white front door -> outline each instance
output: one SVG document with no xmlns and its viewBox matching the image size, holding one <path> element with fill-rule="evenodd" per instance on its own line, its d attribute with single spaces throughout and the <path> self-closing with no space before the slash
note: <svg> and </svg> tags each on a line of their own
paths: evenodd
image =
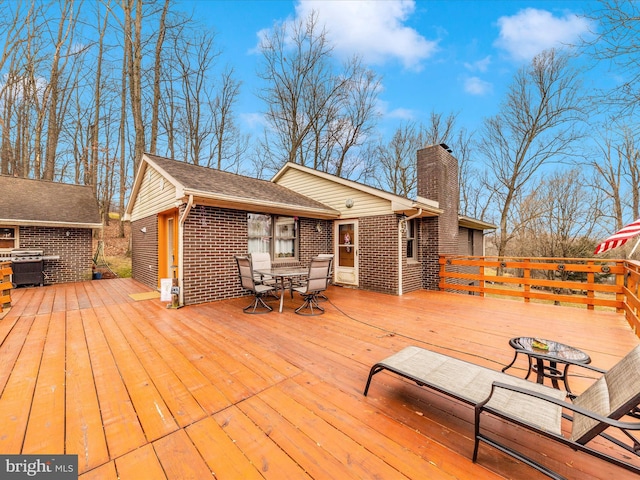
<svg viewBox="0 0 640 480">
<path fill-rule="evenodd" d="M 335 283 L 358 286 L 358 225 L 357 220 L 346 220 L 340 221 L 334 223 L 335 227 L 335 247 L 334 251 L 337 252 L 337 259 L 334 263 L 335 277 Z"/>
</svg>

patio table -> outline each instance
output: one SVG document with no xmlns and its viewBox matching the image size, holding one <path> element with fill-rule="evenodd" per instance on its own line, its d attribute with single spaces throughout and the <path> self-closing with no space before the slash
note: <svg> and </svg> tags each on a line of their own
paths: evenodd
<svg viewBox="0 0 640 480">
<path fill-rule="evenodd" d="M 270 276 L 276 279 L 276 283 L 279 280 L 281 288 L 279 312 L 282 313 L 283 309 L 285 286 L 285 280 L 293 281 L 293 279 L 308 275 L 309 271 L 308 267 L 289 266 L 287 267 L 273 267 L 269 269 L 258 269 L 254 272 L 264 275 Z M 293 292 L 291 289 L 291 293 L 293 296 Z"/>
<path fill-rule="evenodd" d="M 569 387 L 567 375 L 570 364 L 565 362 L 565 360 L 587 364 L 591 362 L 589 355 L 582 351 L 574 347 L 558 342 L 545 339 L 529 337 L 516 337 L 509 340 L 509 345 L 516 350 L 514 357 L 511 363 L 503 368 L 501 372 L 504 372 L 512 366 L 515 362 L 519 353 L 523 353 L 527 354 L 528 364 L 528 371 L 525 379 L 527 379 L 533 370 L 537 375 L 537 383 L 543 384 L 545 378 L 551 379 L 554 388 L 559 388 L 558 379 L 564 382 L 565 390 L 570 394 L 572 393 Z M 558 364 L 563 364 L 564 368 L 561 370 Z M 532 360 L 534 357 L 536 361 L 534 365 Z M 545 365 L 545 359 L 549 364 Z"/>
</svg>

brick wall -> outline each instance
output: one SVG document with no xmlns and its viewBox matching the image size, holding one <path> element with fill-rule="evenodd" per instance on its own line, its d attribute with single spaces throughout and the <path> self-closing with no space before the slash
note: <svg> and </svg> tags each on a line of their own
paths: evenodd
<svg viewBox="0 0 640 480">
<path fill-rule="evenodd" d="M 300 232 L 300 263 L 307 266 L 310 262 L 312 257 L 321 253 L 333 253 L 333 221 L 319 220 L 307 218 L 299 218 Z"/>
<path fill-rule="evenodd" d="M 185 223 L 184 276 L 184 304 L 193 304 L 243 296 L 248 293 L 240 287 L 234 255 L 247 254 L 248 237 L 247 230 L 247 212 L 199 205 L 193 208 L 189 214 Z M 332 241 L 331 222 L 299 217 L 299 262 L 273 260 L 273 265 L 284 264 L 307 265 L 312 257 L 319 253 L 332 253 Z M 319 223 L 322 227 L 320 233 L 316 227 Z"/>
<path fill-rule="evenodd" d="M 240 288 L 234 255 L 247 254 L 247 212 L 196 205 L 190 212 L 184 226 L 184 276 L 183 280 L 185 305 L 241 296 L 246 293 Z"/>
<path fill-rule="evenodd" d="M 132 263 L 132 278 L 154 289 L 158 288 L 158 219 L 156 215 L 154 215 L 135 221 L 131 223 Z M 146 233 L 141 232 L 144 227 L 146 229 Z"/>
<path fill-rule="evenodd" d="M 20 231 L 20 249 L 36 249 L 43 250 L 45 255 L 60 255 L 60 260 L 46 260 L 44 264 L 45 284 L 53 284 L 84 281 L 91 279 L 93 254 L 92 249 L 92 229 L 80 228 L 70 228 L 27 226 L 21 226 Z"/>
<path fill-rule="evenodd" d="M 384 215 L 382 216 L 363 217 L 358 220 L 358 257 L 359 287 L 365 289 L 383 293 L 398 294 L 398 237 L 397 233 L 398 225 L 398 217 L 394 215 Z"/>
<path fill-rule="evenodd" d="M 443 212 L 439 217 L 430 217 L 422 221 L 420 249 L 423 260 L 423 280 L 424 288 L 431 290 L 438 290 L 439 271 L 438 254 L 454 254 L 458 252 L 458 213 L 459 201 L 458 164 L 456 159 L 446 149 L 439 145 L 434 145 L 417 151 L 417 192 L 419 196 L 437 201 Z"/>
<path fill-rule="evenodd" d="M 424 260 L 422 257 L 422 251 L 420 247 L 420 242 L 423 235 L 421 230 L 421 220 L 416 218 L 416 236 L 415 240 L 416 254 L 416 258 L 408 262 L 406 253 L 407 247 L 406 236 L 403 236 L 402 253 L 403 263 L 402 288 L 402 292 L 406 293 L 424 288 L 423 287 L 422 276 L 422 264 Z"/>
<path fill-rule="evenodd" d="M 422 260 L 422 283 L 424 289 L 431 290 L 438 290 L 439 280 L 439 246 L 438 229 L 439 225 L 437 217 L 428 217 L 421 220 L 419 249 Z"/>
</svg>

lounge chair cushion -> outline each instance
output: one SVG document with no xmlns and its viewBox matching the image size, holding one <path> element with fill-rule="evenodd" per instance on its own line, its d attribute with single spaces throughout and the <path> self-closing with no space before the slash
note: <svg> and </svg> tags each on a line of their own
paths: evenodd
<svg viewBox="0 0 640 480">
<path fill-rule="evenodd" d="M 410 346 L 378 363 L 385 368 L 446 393 L 461 400 L 474 405 L 484 400 L 490 395 L 492 382 L 501 382 L 533 390 L 561 400 L 566 397 L 566 392 L 541 385 L 484 367 L 418 347 Z M 561 408 L 554 404 L 517 393 L 498 389 L 487 406 L 513 417 L 521 419 L 543 430 L 558 434 L 561 434 Z"/>
<path fill-rule="evenodd" d="M 618 363 L 614 366 L 579 396 L 574 401 L 575 405 L 596 413 L 600 415 L 614 419 L 619 419 L 640 403 L 640 391 L 638 387 L 640 383 L 640 344 L 630 352 Z M 583 415 L 576 414 L 573 421 L 573 427 L 571 436 L 572 440 L 582 444 L 587 442 L 603 431 L 606 426 Z"/>
</svg>

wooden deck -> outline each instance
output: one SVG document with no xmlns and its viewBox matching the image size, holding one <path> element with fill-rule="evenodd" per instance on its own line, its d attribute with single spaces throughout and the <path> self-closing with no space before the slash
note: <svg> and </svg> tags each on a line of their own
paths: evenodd
<svg viewBox="0 0 640 480">
<path fill-rule="evenodd" d="M 437 292 L 421 291 L 397 297 L 332 286 L 324 316 L 304 317 L 293 314 L 293 306 L 300 302 L 287 297 L 283 314 L 243 315 L 246 298 L 169 310 L 159 299 L 135 300 L 128 295 L 149 290 L 129 278 L 44 287 L 16 289 L 13 293 L 13 306 L 0 322 L 0 452 L 4 454 L 30 453 L 79 454 L 80 479 L 323 479 L 413 479 L 542 478 L 538 473 L 482 444 L 478 464 L 472 464 L 472 409 L 384 372 L 376 376 L 367 398 L 361 394 L 371 364 L 408 345 L 419 345 L 498 370 L 514 356 L 507 340 L 525 334 L 550 338 L 577 346 L 591 354 L 593 364 L 607 369 L 639 342 L 622 315 Z M 629 478 L 627 472 L 496 421 L 493 428 L 514 442 L 529 444 L 532 457 L 547 457 L 544 462 L 570 478 Z M 590 381 L 576 372 L 570 379 L 573 390 L 580 393 Z M 524 360 L 518 362 L 513 373 L 523 376 Z"/>
</svg>

